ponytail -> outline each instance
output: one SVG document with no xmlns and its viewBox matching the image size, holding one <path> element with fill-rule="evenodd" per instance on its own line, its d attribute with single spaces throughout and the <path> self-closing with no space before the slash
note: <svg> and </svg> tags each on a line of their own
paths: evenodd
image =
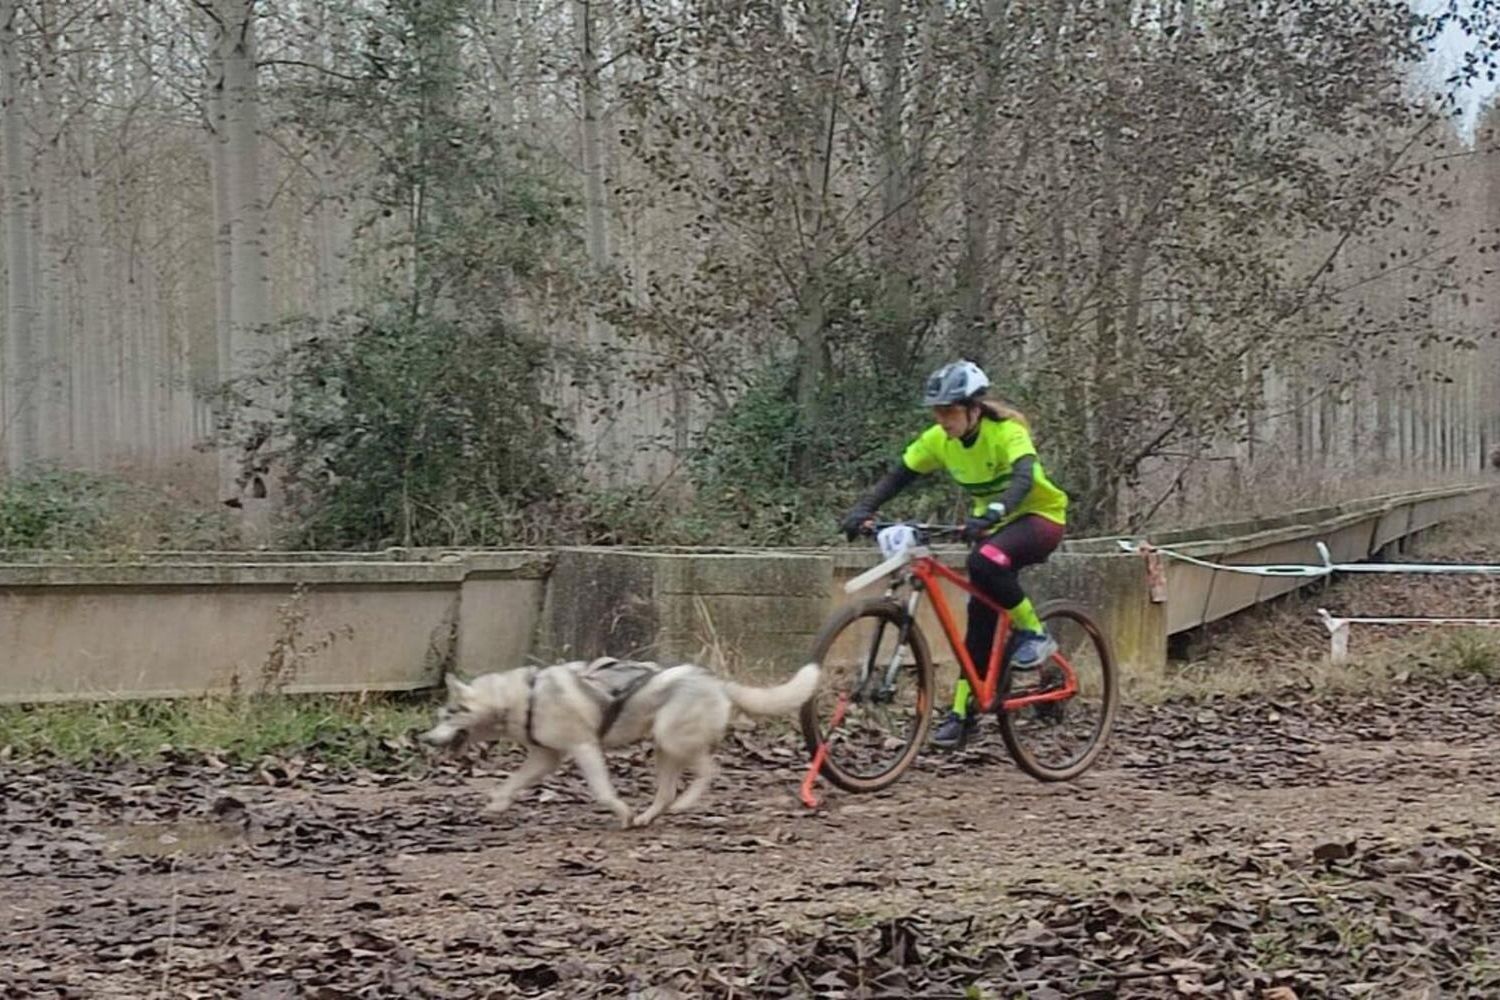
<svg viewBox="0 0 1500 1000">
<path fill-rule="evenodd" d="M 1028 420 L 1022 412 L 1014 408 L 996 401 L 987 399 L 982 399 L 977 402 L 984 414 L 998 421 L 1010 419 L 1017 422 L 1029 432 L 1031 428 Z"/>
</svg>

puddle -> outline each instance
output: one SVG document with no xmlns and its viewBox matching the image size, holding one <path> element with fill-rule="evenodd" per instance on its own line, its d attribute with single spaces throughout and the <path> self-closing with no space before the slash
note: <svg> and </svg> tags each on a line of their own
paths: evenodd
<svg viewBox="0 0 1500 1000">
<path fill-rule="evenodd" d="M 153 856 L 169 856 L 175 854 L 209 854 L 233 845 L 243 839 L 243 831 L 237 824 L 185 821 L 173 823 L 151 823 L 117 824 L 96 827 L 95 831 L 102 836 L 104 853 L 112 855 Z"/>
</svg>

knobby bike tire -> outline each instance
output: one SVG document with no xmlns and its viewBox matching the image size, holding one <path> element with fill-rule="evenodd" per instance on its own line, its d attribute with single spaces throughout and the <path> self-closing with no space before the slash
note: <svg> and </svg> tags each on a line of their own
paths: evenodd
<svg viewBox="0 0 1500 1000">
<path fill-rule="evenodd" d="M 1045 603 L 1038 610 L 1038 617 L 1045 623 L 1050 619 L 1068 619 L 1082 627 L 1099 657 L 1104 685 L 1103 706 L 1088 749 L 1069 766 L 1054 768 L 1040 762 L 1023 744 L 1016 731 L 1016 718 L 1013 712 L 998 711 L 1002 739 L 1014 761 L 1023 771 L 1039 781 L 1050 782 L 1069 780 L 1081 774 L 1093 764 L 1106 746 L 1118 708 L 1119 686 L 1113 653 L 1103 632 L 1088 610 L 1076 602 L 1059 600 Z M 1017 672 L 1007 668 L 1007 675 L 1002 683 L 1000 697 L 1007 697 Z"/>
<path fill-rule="evenodd" d="M 910 767 L 924 744 L 930 724 L 933 698 L 933 666 L 928 643 L 914 620 L 909 627 L 906 644 L 911 652 L 916 672 L 917 700 L 914 726 L 905 736 L 906 741 L 891 766 L 872 776 L 855 774 L 840 766 L 836 734 L 820 772 L 835 786 L 849 792 L 874 792 L 890 786 Z M 838 611 L 825 622 L 814 640 L 812 660 L 825 664 L 840 634 L 861 620 L 876 619 L 891 627 L 899 628 L 907 618 L 906 608 L 892 598 L 880 597 L 853 603 Z M 809 754 L 815 754 L 824 737 L 818 711 L 819 704 L 837 696 L 837 692 L 822 691 L 803 705 L 800 716 L 801 726 Z"/>
</svg>

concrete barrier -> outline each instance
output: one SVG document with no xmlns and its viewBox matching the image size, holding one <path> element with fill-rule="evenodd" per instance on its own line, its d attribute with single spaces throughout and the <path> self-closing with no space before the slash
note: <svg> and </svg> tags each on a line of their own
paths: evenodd
<svg viewBox="0 0 1500 1000">
<path fill-rule="evenodd" d="M 826 556 L 762 551 L 606 548 L 560 549 L 550 577 L 534 651 L 540 659 L 587 658 L 602 654 L 688 660 L 719 652 L 733 665 L 781 665 L 788 669 L 801 663 L 830 607 L 832 595 L 832 560 Z"/>
<path fill-rule="evenodd" d="M 1388 553 L 1392 547 L 1404 549 L 1407 540 L 1441 523 L 1472 512 L 1493 501 L 1497 485 L 1487 484 L 1379 496 L 1341 505 L 1307 509 L 1280 516 L 1179 531 L 1150 533 L 1151 543 L 1203 560 L 1228 565 L 1321 564 L 1317 543 L 1325 543 L 1334 562 L 1359 562 Z M 1221 571 L 1164 557 L 1167 597 L 1167 635 L 1187 632 L 1316 581 L 1305 578 L 1258 576 Z M 1118 548 L 1116 538 L 1086 540 L 1079 547 L 1089 552 Z"/>
<path fill-rule="evenodd" d="M 473 670 L 499 656 L 520 660 L 529 649 L 548 564 L 544 553 L 482 553 L 464 561 L 402 562 L 372 560 L 279 562 L 264 556 L 248 562 L 182 562 L 159 558 L 124 564 L 44 563 L 0 565 L 0 702 L 157 697 L 277 688 L 300 693 L 358 690 L 405 690 L 437 684 L 445 667 Z M 467 601 L 468 628 L 459 625 Z"/>
<path fill-rule="evenodd" d="M 437 683 L 446 668 L 468 675 L 530 661 L 603 654 L 690 658 L 722 652 L 733 667 L 787 670 L 808 654 L 815 632 L 835 606 L 851 599 L 842 584 L 877 561 L 873 545 L 798 550 L 581 548 L 548 551 L 392 550 L 376 553 L 149 553 L 119 561 L 88 553 L 15 552 L 0 556 L 0 702 L 176 696 L 274 687 L 291 692 L 422 689 Z M 1237 575 L 1166 560 L 1162 588 L 1152 588 L 1145 559 L 1121 553 L 1115 539 L 1070 540 L 1045 564 L 1026 570 L 1026 587 L 1035 598 L 1069 597 L 1091 607 L 1106 628 L 1124 671 L 1163 663 L 1168 636 L 1218 619 L 1299 585 L 1295 580 Z M 1152 542 L 1223 562 L 1318 562 L 1314 543 L 1325 540 L 1339 561 L 1359 561 L 1489 500 L 1490 488 L 1466 488 L 1377 498 L 1265 519 L 1152 536 Z M 928 605 L 921 622 L 939 662 L 951 664 L 952 656 Z M 950 604 L 963 628 L 965 595 L 950 589 Z M 963 551 L 940 550 L 949 565 L 962 566 Z"/>
<path fill-rule="evenodd" d="M 1121 670 L 1158 666 L 1166 661 L 1166 605 L 1152 600 L 1142 559 L 1124 554 L 1092 554 L 1063 550 L 1054 553 L 1045 563 L 1025 569 L 1022 578 L 1027 594 L 1038 604 L 1050 599 L 1069 599 L 1084 605 L 1093 613 L 1108 636 Z M 853 596 L 844 595 L 843 584 L 880 561 L 866 550 L 850 550 L 834 556 L 834 581 L 839 602 L 877 595 L 882 591 L 876 584 Z M 924 599 L 917 620 L 926 637 L 935 661 L 946 666 L 957 663 L 930 602 Z M 960 628 L 966 625 L 967 594 L 946 580 L 940 586 Z M 966 558 L 965 549 L 944 547 L 936 550 L 946 565 L 962 571 Z"/>
</svg>

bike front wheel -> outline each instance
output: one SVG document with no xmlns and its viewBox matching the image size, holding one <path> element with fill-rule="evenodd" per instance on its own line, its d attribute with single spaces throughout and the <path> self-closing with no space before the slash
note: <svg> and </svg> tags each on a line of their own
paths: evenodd
<svg viewBox="0 0 1500 1000">
<path fill-rule="evenodd" d="M 927 641 L 905 607 L 890 598 L 874 598 L 846 606 L 827 621 L 815 639 L 812 659 L 823 666 L 824 678 L 817 694 L 802 707 L 801 724 L 809 752 L 815 754 L 826 739 L 828 748 L 821 772 L 834 786 L 850 792 L 874 792 L 888 787 L 911 766 L 925 739 L 930 722 L 933 693 L 933 667 Z M 840 704 L 845 712 L 836 726 L 831 723 Z"/>
<path fill-rule="evenodd" d="M 1020 707 L 999 710 L 1000 733 L 1009 753 L 1021 769 L 1038 780 L 1051 782 L 1073 779 L 1095 763 L 1107 742 L 1118 707 L 1118 682 L 1113 655 L 1103 632 L 1084 607 L 1070 601 L 1046 602 L 1037 612 L 1059 649 L 1048 662 L 1033 670 L 1017 670 L 1008 665 L 999 690 L 1002 703 L 1021 701 Z M 1070 676 L 1076 688 L 1068 696 L 1046 701 L 1069 687 Z"/>
</svg>

